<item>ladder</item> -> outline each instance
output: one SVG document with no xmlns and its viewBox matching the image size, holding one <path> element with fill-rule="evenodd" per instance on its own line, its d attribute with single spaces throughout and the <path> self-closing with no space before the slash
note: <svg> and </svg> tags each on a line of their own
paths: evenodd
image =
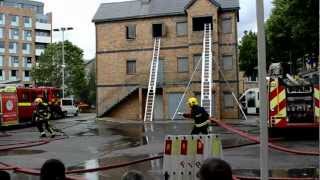
<svg viewBox="0 0 320 180">
<path fill-rule="evenodd" d="M 156 87 L 158 71 L 159 60 L 160 44 L 160 38 L 155 38 L 154 43 L 153 54 L 150 69 L 149 81 L 147 95 L 145 108 L 144 121 L 152 121 L 153 118 L 154 102 L 156 91 Z"/>
<path fill-rule="evenodd" d="M 212 114 L 211 109 L 212 105 L 212 47 L 211 28 L 211 24 L 205 24 L 204 27 L 203 45 L 202 60 L 202 66 L 201 87 L 201 107 L 202 105 L 211 117 Z"/>
</svg>

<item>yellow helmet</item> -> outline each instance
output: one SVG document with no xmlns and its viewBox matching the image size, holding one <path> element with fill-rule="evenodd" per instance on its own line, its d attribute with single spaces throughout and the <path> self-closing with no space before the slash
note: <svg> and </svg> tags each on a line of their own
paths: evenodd
<svg viewBox="0 0 320 180">
<path fill-rule="evenodd" d="M 33 101 L 36 103 L 42 103 L 43 102 L 41 98 L 37 98 Z"/>
<path fill-rule="evenodd" d="M 197 98 L 193 97 L 190 97 L 188 100 L 188 105 L 191 107 L 195 105 L 198 105 L 198 101 Z"/>
</svg>

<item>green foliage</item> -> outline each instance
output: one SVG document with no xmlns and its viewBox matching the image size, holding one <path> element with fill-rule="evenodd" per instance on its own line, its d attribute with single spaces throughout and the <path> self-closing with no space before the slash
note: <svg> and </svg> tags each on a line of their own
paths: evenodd
<svg viewBox="0 0 320 180">
<path fill-rule="evenodd" d="M 254 70 L 257 65 L 257 36 L 254 32 L 250 31 L 250 32 L 245 31 L 239 46 L 240 52 L 239 58 L 240 60 L 240 70 L 244 71 L 246 76 L 253 76 L 255 71 L 256 70 Z"/>
<path fill-rule="evenodd" d="M 62 42 L 61 42 L 48 45 L 44 52 L 40 57 L 36 65 L 32 68 L 31 73 L 32 78 L 37 85 L 48 85 L 58 87 L 62 87 Z M 68 41 L 64 41 L 65 61 L 65 96 L 72 95 L 79 99 L 83 89 L 87 86 L 87 82 L 85 78 L 85 74 L 83 58 L 83 51 L 78 47 L 74 45 Z"/>
<path fill-rule="evenodd" d="M 296 69 L 296 60 L 304 55 L 318 52 L 317 48 L 319 47 L 318 40 L 319 38 L 318 33 L 319 21 L 318 23 L 319 1 L 317 0 L 273 0 L 274 8 L 270 17 L 267 21 L 266 26 L 266 30 L 268 45 L 268 60 L 272 62 L 286 62 L 291 61 Z"/>
<path fill-rule="evenodd" d="M 301 66 L 301 62 L 296 61 L 307 54 L 318 53 L 319 42 L 318 41 L 319 37 L 318 30 L 319 24 L 318 20 L 319 4 L 319 0 L 273 0 L 274 8 L 271 14 L 265 25 L 266 29 L 267 65 L 273 62 L 292 62 L 293 68 L 295 70 Z M 248 75 L 252 75 L 253 68 L 257 66 L 257 45 L 256 35 L 251 32 L 246 32 L 240 43 L 240 69 L 244 71 Z"/>
<path fill-rule="evenodd" d="M 94 67 L 93 70 L 89 73 L 89 77 L 88 86 L 89 90 L 88 103 L 91 104 L 96 104 L 96 72 Z"/>
</svg>

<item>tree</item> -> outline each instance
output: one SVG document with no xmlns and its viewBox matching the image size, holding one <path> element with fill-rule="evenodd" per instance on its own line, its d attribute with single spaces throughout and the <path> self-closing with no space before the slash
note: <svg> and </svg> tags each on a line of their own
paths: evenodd
<svg viewBox="0 0 320 180">
<path fill-rule="evenodd" d="M 62 75 L 61 71 L 62 61 L 62 42 L 61 42 L 48 45 L 44 52 L 40 57 L 38 61 L 31 71 L 32 80 L 33 79 L 37 85 L 48 85 L 52 86 L 61 87 L 62 85 Z M 87 82 L 85 78 L 85 74 L 83 58 L 83 51 L 78 47 L 74 45 L 68 41 L 64 41 L 65 61 L 65 96 L 72 95 L 79 99 L 82 91 L 86 86 Z"/>
<path fill-rule="evenodd" d="M 240 70 L 244 71 L 246 76 L 252 76 L 256 75 L 255 72 L 256 71 L 255 69 L 257 65 L 257 36 L 254 32 L 250 31 L 249 32 L 245 31 L 243 36 L 240 42 L 239 48 L 240 54 L 239 53 L 240 65 Z"/>
<path fill-rule="evenodd" d="M 96 72 L 94 67 L 90 73 L 89 72 L 89 77 L 88 86 L 89 90 L 88 103 L 92 105 L 94 104 L 95 106 L 96 102 Z"/>
<path fill-rule="evenodd" d="M 318 33 L 319 21 L 318 23 L 319 1 L 317 0 L 273 0 L 274 8 L 271 15 L 267 21 L 266 25 L 266 29 L 268 46 L 268 60 L 272 62 L 292 62 L 295 68 L 297 63 L 296 60 L 306 54 L 317 53 L 319 44 L 318 43 L 319 36 Z"/>
</svg>

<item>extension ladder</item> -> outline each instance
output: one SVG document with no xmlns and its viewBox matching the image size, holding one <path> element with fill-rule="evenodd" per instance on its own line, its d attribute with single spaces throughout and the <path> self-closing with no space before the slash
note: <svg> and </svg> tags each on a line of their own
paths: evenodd
<svg viewBox="0 0 320 180">
<path fill-rule="evenodd" d="M 211 28 L 211 24 L 205 24 L 204 27 L 203 45 L 202 62 L 202 66 L 201 87 L 201 107 L 202 105 L 211 117 L 212 114 L 212 87 L 212 47 Z"/>
<path fill-rule="evenodd" d="M 144 121 L 152 121 L 153 118 L 154 102 L 156 91 L 156 87 L 158 71 L 159 61 L 160 43 L 161 38 L 155 38 L 154 42 L 153 55 L 150 68 L 149 82 L 148 87 L 146 102 L 145 108 Z"/>
</svg>

